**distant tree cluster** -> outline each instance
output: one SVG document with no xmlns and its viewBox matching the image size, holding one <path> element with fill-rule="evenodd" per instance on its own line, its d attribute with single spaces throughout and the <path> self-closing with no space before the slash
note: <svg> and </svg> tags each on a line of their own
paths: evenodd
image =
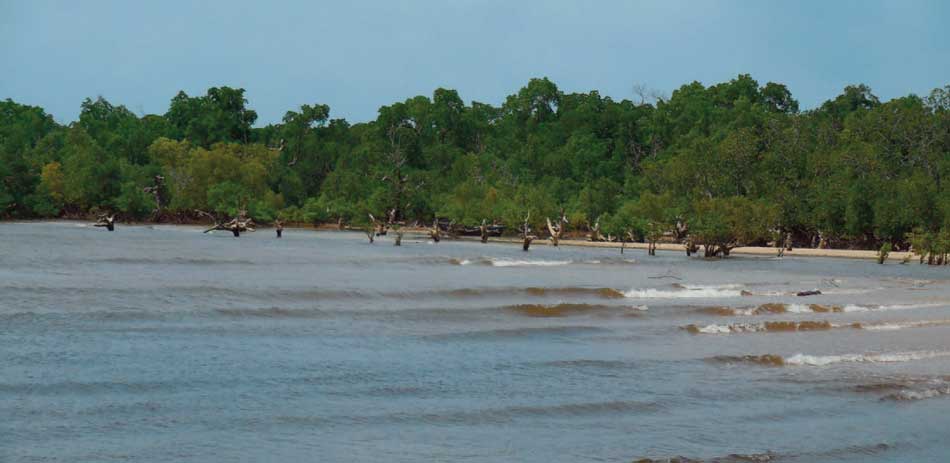
<svg viewBox="0 0 950 463">
<path fill-rule="evenodd" d="M 112 210 L 126 219 L 172 221 L 194 218 L 197 210 L 232 215 L 243 209 L 260 222 L 280 217 L 289 221 L 363 223 L 369 214 L 402 222 L 430 223 L 440 217 L 471 228 L 486 222 L 508 225 L 513 233 L 529 216 L 532 229 L 543 230 L 546 219 L 565 216 L 568 230 L 585 231 L 595 227 L 611 238 L 641 240 L 688 239 L 722 255 L 737 244 L 763 244 L 790 233 L 799 245 L 878 248 L 885 242 L 900 248 L 912 243 L 934 257 L 950 253 L 950 120 L 950 86 L 933 90 L 926 98 L 912 95 L 881 103 L 866 85 L 851 86 L 816 109 L 803 112 L 784 84 L 760 84 L 748 75 L 708 87 L 696 82 L 680 87 L 668 98 L 614 101 L 597 93 L 563 93 L 548 78 L 533 79 L 499 107 L 477 102 L 466 105 L 456 91 L 440 88 L 430 97 L 418 96 L 380 108 L 376 120 L 357 124 L 330 118 L 330 107 L 318 103 L 287 112 L 281 123 L 255 128 L 257 114 L 248 108 L 243 89 L 210 88 L 204 96 L 175 95 L 166 114 L 138 116 L 101 98 L 84 100 L 78 121 L 60 126 L 41 108 L 0 101 L 0 218 L 77 217 Z"/>
</svg>

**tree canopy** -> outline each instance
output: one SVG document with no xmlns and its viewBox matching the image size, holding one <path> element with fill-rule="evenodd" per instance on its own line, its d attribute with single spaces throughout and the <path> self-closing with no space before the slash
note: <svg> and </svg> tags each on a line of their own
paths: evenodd
<svg viewBox="0 0 950 463">
<path fill-rule="evenodd" d="M 950 190 L 944 189 L 950 170 L 950 86 L 883 102 L 865 85 L 852 85 L 813 110 L 802 111 L 786 85 L 741 76 L 709 87 L 694 81 L 653 102 L 616 101 L 597 92 L 565 93 L 547 78 L 532 79 L 497 107 L 476 101 L 466 104 L 457 91 L 445 88 L 380 107 L 376 120 L 355 124 L 331 117 L 331 108 L 321 103 L 305 104 L 286 113 L 281 122 L 255 127 L 256 117 L 240 88 L 216 87 L 197 97 L 178 92 L 163 115 L 138 115 L 101 97 L 82 101 L 79 121 L 60 126 L 41 108 L 0 100 L 0 217 L 19 218 L 77 215 L 102 210 L 117 211 L 132 219 L 166 220 L 190 216 L 196 209 L 231 214 L 241 207 L 264 220 L 278 216 L 297 221 L 359 221 L 369 213 L 384 218 L 391 210 L 399 220 L 427 222 L 441 216 L 467 226 L 486 221 L 518 226 L 529 213 L 535 229 L 564 209 L 575 229 L 603 220 L 605 230 L 653 238 L 684 223 L 696 239 L 722 246 L 765 241 L 773 229 L 791 233 L 799 240 L 824 239 L 836 246 L 878 247 L 884 242 L 903 244 L 929 236 L 945 236 L 950 228 Z M 161 195 L 146 193 L 148 187 L 161 188 Z"/>
</svg>

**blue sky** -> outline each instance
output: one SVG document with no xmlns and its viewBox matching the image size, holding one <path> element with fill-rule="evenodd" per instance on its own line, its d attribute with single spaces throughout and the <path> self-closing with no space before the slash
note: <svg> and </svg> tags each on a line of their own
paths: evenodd
<svg viewBox="0 0 950 463">
<path fill-rule="evenodd" d="M 693 79 L 711 85 L 748 72 L 762 84 L 768 81 L 784 82 L 807 109 L 837 95 L 846 84 L 866 83 L 884 100 L 950 84 L 950 1 L 589 1 L 423 1 L 164 1 L 142 2 L 95 0 L 78 1 L 0 0 L 0 97 L 44 107 L 62 123 L 76 119 L 82 98 L 100 95 L 137 113 L 164 113 L 177 90 L 200 95 L 210 86 L 245 87 L 250 106 L 260 114 L 258 124 L 278 121 L 286 110 L 313 103 L 330 104 L 332 117 L 358 122 L 373 119 L 379 106 L 444 87 L 457 89 L 464 100 L 498 104 L 533 77 L 548 76 L 564 91 L 597 90 L 616 99 L 634 99 L 633 84 L 643 84 L 667 94 Z"/>
</svg>

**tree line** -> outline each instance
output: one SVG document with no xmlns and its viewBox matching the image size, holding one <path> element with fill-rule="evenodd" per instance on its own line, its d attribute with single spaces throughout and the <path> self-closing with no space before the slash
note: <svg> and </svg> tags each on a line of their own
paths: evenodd
<svg viewBox="0 0 950 463">
<path fill-rule="evenodd" d="M 668 97 L 616 101 L 597 92 L 565 93 L 547 78 L 533 79 L 498 106 L 477 102 L 466 104 L 455 90 L 443 89 L 381 107 L 375 120 L 356 124 L 332 118 L 327 104 L 305 105 L 287 112 L 280 123 L 256 126 L 257 113 L 249 108 L 242 88 L 217 87 L 195 97 L 179 91 L 165 114 L 139 116 L 102 98 L 83 100 L 79 120 L 62 126 L 41 108 L 7 100 L 0 102 L 0 218 L 78 217 L 110 210 L 129 220 L 182 221 L 197 219 L 199 211 L 234 216 L 242 209 L 261 223 L 279 218 L 295 222 L 364 224 L 369 214 L 405 223 L 443 218 L 473 228 L 484 222 L 507 225 L 513 234 L 523 222 L 540 231 L 548 218 L 563 217 L 567 230 L 596 230 L 611 239 L 658 241 L 666 237 L 687 239 L 721 254 L 738 244 L 764 244 L 790 235 L 797 245 L 876 248 L 887 242 L 899 249 L 910 244 L 939 256 L 950 250 L 950 192 L 943 186 L 950 173 L 950 84 L 922 96 L 912 95 L 881 102 L 866 85 L 853 85 L 813 110 L 803 111 L 785 85 L 769 82 L 762 86 L 748 74 L 708 87 L 696 82 L 681 86 Z"/>
</svg>

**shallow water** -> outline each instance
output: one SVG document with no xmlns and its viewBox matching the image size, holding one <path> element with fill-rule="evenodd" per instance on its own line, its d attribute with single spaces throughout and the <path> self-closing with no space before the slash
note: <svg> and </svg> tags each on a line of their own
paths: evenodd
<svg viewBox="0 0 950 463">
<path fill-rule="evenodd" d="M 948 461 L 950 452 L 950 271 L 944 268 L 833 259 L 751 258 L 705 261 L 670 252 L 649 258 L 644 252 L 536 246 L 526 254 L 516 246 L 460 242 L 431 243 L 407 237 L 399 248 L 383 237 L 371 246 L 360 234 L 287 230 L 280 241 L 267 229 L 235 238 L 190 227 L 118 227 L 114 234 L 73 222 L 0 225 L 0 461 L 143 462 L 296 461 L 623 461 L 685 457 L 709 461 L 741 461 L 742 456 L 806 462 Z M 799 298 L 794 292 L 819 288 L 823 295 Z"/>
</svg>

